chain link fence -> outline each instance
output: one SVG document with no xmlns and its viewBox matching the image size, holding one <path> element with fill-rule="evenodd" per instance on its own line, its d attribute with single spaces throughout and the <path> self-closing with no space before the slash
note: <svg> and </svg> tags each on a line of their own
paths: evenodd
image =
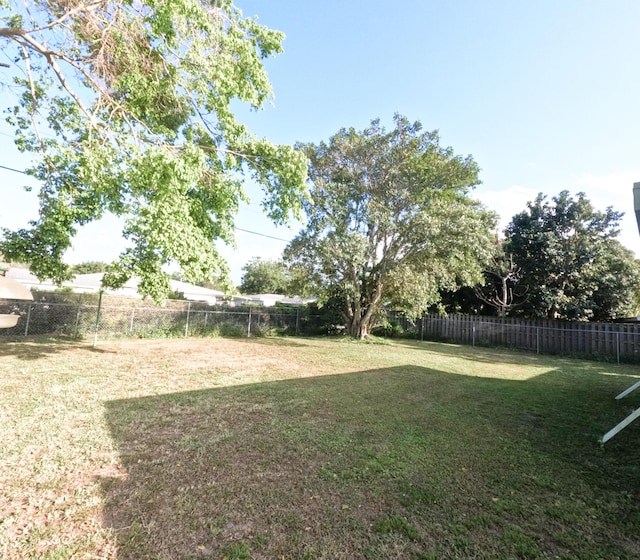
<svg viewBox="0 0 640 560">
<path fill-rule="evenodd" d="M 211 306 L 205 303 L 182 301 L 167 301 L 163 307 L 138 300 L 95 294 L 71 294 L 50 292 L 46 293 L 34 293 L 34 302 L 13 302 L 0 304 L 0 313 L 18 314 L 20 318 L 16 326 L 8 329 L 0 329 L 0 337 L 48 336 L 94 337 L 95 343 L 100 338 L 127 337 L 224 336 L 239 337 L 281 335 L 305 335 L 318 334 L 323 328 L 317 315 L 310 314 L 306 308 L 279 308 Z"/>
</svg>

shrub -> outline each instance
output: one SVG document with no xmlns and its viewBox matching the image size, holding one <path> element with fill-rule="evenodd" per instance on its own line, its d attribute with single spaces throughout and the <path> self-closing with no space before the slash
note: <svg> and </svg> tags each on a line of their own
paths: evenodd
<svg viewBox="0 0 640 560">
<path fill-rule="evenodd" d="M 371 335 L 389 338 L 399 338 L 404 335 L 404 331 L 402 327 L 398 321 L 392 320 L 394 321 L 384 321 L 382 324 L 375 327 L 372 330 Z"/>
</svg>

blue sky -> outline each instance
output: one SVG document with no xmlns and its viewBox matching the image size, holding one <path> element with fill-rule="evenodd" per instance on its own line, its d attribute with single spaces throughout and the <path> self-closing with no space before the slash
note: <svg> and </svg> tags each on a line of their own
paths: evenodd
<svg viewBox="0 0 640 560">
<path fill-rule="evenodd" d="M 389 125 L 395 111 L 421 122 L 426 130 L 439 129 L 442 143 L 463 155 L 472 154 L 480 166 L 482 183 L 473 194 L 502 216 L 502 226 L 540 192 L 553 196 L 564 190 L 585 192 L 598 209 L 612 206 L 625 213 L 620 240 L 640 257 L 640 238 L 633 214 L 632 184 L 640 179 L 640 1 L 607 1 L 432 0 L 384 2 L 352 0 L 318 2 L 281 0 L 236 0 L 245 15 L 257 15 L 260 23 L 286 32 L 285 53 L 266 63 L 276 96 L 273 104 L 257 114 L 241 111 L 242 119 L 258 134 L 283 143 L 324 141 L 341 127 L 365 128 L 376 116 Z M 0 203 L 0 226 L 22 227 L 35 211 L 34 195 L 21 192 L 24 176 L 0 169 L 4 202 Z M 69 262 L 114 258 L 122 247 L 111 221 L 82 231 Z M 238 231 L 236 249 L 225 250 L 236 283 L 242 266 L 251 256 L 278 257 L 286 243 Z M 240 228 L 285 239 L 293 238 L 298 228 L 275 228 L 259 213 L 259 193 L 249 186 L 253 204 L 243 209 L 236 224 Z M 28 163 L 11 146 L 11 129 L 0 124 L 0 165 L 22 168 Z"/>
</svg>

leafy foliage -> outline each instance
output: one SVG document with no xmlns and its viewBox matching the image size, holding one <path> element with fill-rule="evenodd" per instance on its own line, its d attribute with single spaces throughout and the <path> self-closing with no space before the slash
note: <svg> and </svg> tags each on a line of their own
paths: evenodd
<svg viewBox="0 0 640 560">
<path fill-rule="evenodd" d="M 541 192 L 528 206 L 527 210 L 516 215 L 506 230 L 505 252 L 511 254 L 521 270 L 518 284 L 526 289 L 527 299 L 517 312 L 531 316 L 580 320 L 604 320 L 629 315 L 636 307 L 638 286 L 640 282 L 639 269 L 631 253 L 614 238 L 618 235 L 617 227 L 622 214 L 609 207 L 604 212 L 596 211 L 582 192 L 575 199 L 565 190 L 549 201 Z"/>
<path fill-rule="evenodd" d="M 8 110 L 8 122 L 15 127 L 17 147 L 37 155 L 37 164 L 28 172 L 40 180 L 40 216 L 26 229 L 5 233 L 0 249 L 10 259 L 28 262 L 36 276 L 61 281 L 71 276 L 63 257 L 79 227 L 110 212 L 125 219 L 123 234 L 130 244 L 106 275 L 105 284 L 118 288 L 134 274 L 141 278 L 140 292 L 160 300 L 168 293 L 168 277 L 162 267 L 176 262 L 191 283 L 226 276 L 227 268 L 212 242 L 233 242 L 233 218 L 244 195 L 242 175 L 249 175 L 261 185 L 266 196 L 262 206 L 277 224 L 300 212 L 307 164 L 303 154 L 288 146 L 276 145 L 252 135 L 234 116 L 231 103 L 238 100 L 258 109 L 271 97 L 271 88 L 261 60 L 282 51 L 283 33 L 260 26 L 254 18 L 247 18 L 228 0 L 144 0 L 139 2 L 70 0 L 65 2 L 37 1 L 27 9 L 13 0 L 0 5 L 0 40 L 6 53 L 12 49 L 18 71 L 7 71 L 0 82 L 13 85 L 19 93 L 19 104 Z"/>
<path fill-rule="evenodd" d="M 240 291 L 246 294 L 273 293 L 274 294 L 285 294 L 289 293 L 291 279 L 287 267 L 282 261 L 272 260 L 264 260 L 258 257 L 256 257 L 244 265 L 242 269 L 244 273 L 241 280 Z"/>
<path fill-rule="evenodd" d="M 416 316 L 438 299 L 438 289 L 476 283 L 482 270 L 481 264 L 490 254 L 495 216 L 467 195 L 478 182 L 478 169 L 472 158 L 456 156 L 451 148 L 441 148 L 437 132 L 423 132 L 420 122 L 410 123 L 405 117 L 395 115 L 393 130 L 388 131 L 375 119 L 367 130 L 342 129 L 326 143 L 298 145 L 310 159 L 311 202 L 303 204 L 308 219 L 306 228 L 294 239 L 285 251 L 285 258 L 299 273 L 303 271 L 309 287 L 319 295 L 341 294 L 344 321 L 350 334 L 361 338 L 367 336 L 382 306 L 388 304 Z"/>
<path fill-rule="evenodd" d="M 76 275 L 82 274 L 101 273 L 105 272 L 107 268 L 108 264 L 100 261 L 84 261 L 86 262 L 79 263 L 70 267 L 71 274 Z"/>
</svg>

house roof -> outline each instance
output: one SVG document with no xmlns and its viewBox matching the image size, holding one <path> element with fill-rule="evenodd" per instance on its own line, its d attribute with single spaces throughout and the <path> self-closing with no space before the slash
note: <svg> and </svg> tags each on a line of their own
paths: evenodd
<svg viewBox="0 0 640 560">
<path fill-rule="evenodd" d="M 170 280 L 170 286 L 173 291 L 184 293 L 185 298 L 193 300 L 214 302 L 225 297 L 224 292 L 209 289 L 193 285 L 189 283 L 174 280 Z M 61 286 L 70 288 L 75 291 L 84 292 L 99 292 L 102 286 L 103 273 L 78 274 L 70 281 L 64 282 Z M 41 281 L 27 269 L 19 268 L 12 268 L 7 272 L 6 276 L 14 279 L 29 287 L 35 287 L 48 290 L 55 290 L 58 286 L 50 280 Z M 130 279 L 119 290 L 104 290 L 108 293 L 132 297 L 139 297 L 138 291 L 139 279 L 135 277 Z"/>
<path fill-rule="evenodd" d="M 208 289 L 185 282 L 174 280 L 170 280 L 170 286 L 173 291 L 181 292 L 187 295 L 187 293 L 191 295 L 202 295 L 208 297 L 224 298 L 226 294 L 221 291 Z"/>
</svg>

